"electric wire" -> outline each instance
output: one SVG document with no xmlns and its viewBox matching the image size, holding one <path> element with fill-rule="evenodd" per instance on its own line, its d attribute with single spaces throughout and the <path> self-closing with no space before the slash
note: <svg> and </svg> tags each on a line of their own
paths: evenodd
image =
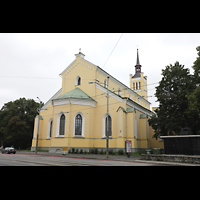
<svg viewBox="0 0 200 200">
<path fill-rule="evenodd" d="M 123 32 L 120 37 L 114 47 L 107 59 L 105 63 L 102 68 L 105 67 L 105 66 L 113 52 L 120 40 L 123 35 Z"/>
</svg>

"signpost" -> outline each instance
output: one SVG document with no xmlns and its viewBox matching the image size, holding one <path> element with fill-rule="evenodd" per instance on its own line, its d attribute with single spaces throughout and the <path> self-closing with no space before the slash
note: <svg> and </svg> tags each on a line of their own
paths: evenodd
<svg viewBox="0 0 200 200">
<path fill-rule="evenodd" d="M 126 140 L 125 142 L 125 146 L 126 152 L 128 157 L 130 157 L 131 149 L 132 145 L 131 141 Z"/>
<path fill-rule="evenodd" d="M 67 147 L 62 147 L 63 155 L 66 155 L 67 149 Z"/>
</svg>

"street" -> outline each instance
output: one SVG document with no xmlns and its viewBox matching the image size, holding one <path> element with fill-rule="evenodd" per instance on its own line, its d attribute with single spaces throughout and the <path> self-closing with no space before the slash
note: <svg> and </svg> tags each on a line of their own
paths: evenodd
<svg viewBox="0 0 200 200">
<path fill-rule="evenodd" d="M 126 161 L 108 160 L 98 159 L 78 158 L 74 158 L 59 156 L 40 155 L 30 154 L 0 154 L 0 166 L 164 166 L 160 164 L 156 164 L 144 163 L 137 161 L 130 162 Z"/>
</svg>

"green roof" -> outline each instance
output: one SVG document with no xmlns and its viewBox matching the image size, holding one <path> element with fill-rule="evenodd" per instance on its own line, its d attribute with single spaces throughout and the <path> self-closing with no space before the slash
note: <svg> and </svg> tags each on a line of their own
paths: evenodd
<svg viewBox="0 0 200 200">
<path fill-rule="evenodd" d="M 129 113 L 134 112 L 136 110 L 133 108 L 127 108 L 126 112 Z"/>
<path fill-rule="evenodd" d="M 79 88 L 75 88 L 75 89 L 64 94 L 52 100 L 66 99 L 70 98 L 77 99 L 83 99 L 92 100 L 96 102 L 96 101 L 84 92 Z"/>
<path fill-rule="evenodd" d="M 147 114 L 140 114 L 140 119 L 145 118 L 147 118 Z"/>
</svg>

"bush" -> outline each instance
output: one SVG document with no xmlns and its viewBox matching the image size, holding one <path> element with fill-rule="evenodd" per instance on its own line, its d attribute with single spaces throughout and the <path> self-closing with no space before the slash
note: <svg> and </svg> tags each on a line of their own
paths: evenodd
<svg viewBox="0 0 200 200">
<path fill-rule="evenodd" d="M 103 149 L 101 149 L 100 154 L 104 154 Z"/>
<path fill-rule="evenodd" d="M 125 152 L 121 149 L 122 150 L 118 150 L 118 155 L 123 155 L 124 153 Z"/>
<path fill-rule="evenodd" d="M 75 151 L 75 154 L 78 154 L 79 152 L 78 147 Z"/>
<path fill-rule="evenodd" d="M 95 150 L 96 149 L 93 148 L 89 149 L 89 153 L 92 154 L 96 153 L 95 152 Z"/>
<path fill-rule="evenodd" d="M 75 153 L 75 149 L 73 147 L 72 149 L 72 153 Z"/>
<path fill-rule="evenodd" d="M 109 153 L 110 155 L 114 155 L 114 151 L 111 149 L 109 149 Z"/>
<path fill-rule="evenodd" d="M 83 150 L 81 149 L 79 153 L 82 154 L 83 154 Z"/>
<path fill-rule="evenodd" d="M 95 155 L 96 154 L 98 154 L 98 149 L 96 147 L 94 150 Z"/>
</svg>

